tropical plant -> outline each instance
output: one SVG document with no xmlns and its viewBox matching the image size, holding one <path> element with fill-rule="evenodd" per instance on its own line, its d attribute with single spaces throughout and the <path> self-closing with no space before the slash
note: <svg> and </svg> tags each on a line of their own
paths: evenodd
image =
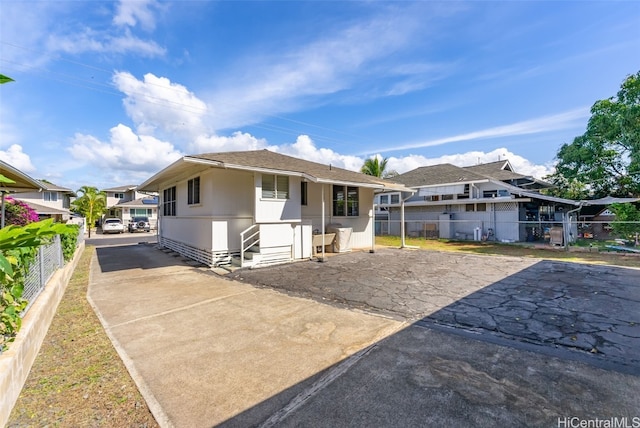
<svg viewBox="0 0 640 428">
<path fill-rule="evenodd" d="M 92 225 L 95 224 L 96 220 L 102 216 L 106 209 L 106 193 L 97 189 L 96 187 L 86 186 L 82 186 L 77 192 L 83 194 L 72 203 L 71 206 L 72 211 L 80 214 L 86 218 L 89 237 L 91 237 L 91 233 Z"/>
<path fill-rule="evenodd" d="M 8 83 L 9 82 L 10 82 L 15 80 L 11 78 L 2 74 L 0 74 L 0 84 Z"/>
<path fill-rule="evenodd" d="M 72 226 L 55 223 L 52 218 L 43 221 L 30 223 L 24 226 L 11 225 L 0 229 L 0 351 L 6 349 L 8 343 L 14 340 L 17 333 L 21 326 L 21 314 L 28 302 L 22 298 L 26 277 L 30 263 L 34 260 L 38 247 L 48 242 L 54 235 L 71 233 L 78 230 Z"/>
<path fill-rule="evenodd" d="M 379 156 L 375 156 L 366 160 L 361 168 L 361 172 L 367 175 L 374 176 L 380 178 L 385 177 L 385 172 L 388 160 L 388 158 L 382 158 L 381 160 Z"/>
<path fill-rule="evenodd" d="M 39 219 L 37 212 L 31 208 L 28 204 L 22 201 L 14 199 L 10 197 L 5 197 L 5 224 L 12 225 L 23 226 L 30 223 L 37 222 Z"/>
</svg>

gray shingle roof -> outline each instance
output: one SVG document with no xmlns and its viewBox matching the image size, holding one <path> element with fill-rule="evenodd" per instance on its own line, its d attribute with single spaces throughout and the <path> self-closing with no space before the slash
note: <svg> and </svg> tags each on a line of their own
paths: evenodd
<svg viewBox="0 0 640 428">
<path fill-rule="evenodd" d="M 384 185 L 389 183 L 379 178 L 325 164 L 317 163 L 270 151 L 266 150 L 232 152 L 212 153 L 189 156 L 194 158 L 203 159 L 219 162 L 229 165 L 234 165 L 252 168 L 276 170 L 286 172 L 292 172 L 303 173 L 317 178 L 323 181 L 328 180 L 332 181 L 362 183 Z"/>
<path fill-rule="evenodd" d="M 126 192 L 132 190 L 133 190 L 138 186 L 134 185 L 123 185 L 125 186 L 120 186 L 104 189 L 102 189 L 102 191 L 109 192 Z"/>
<path fill-rule="evenodd" d="M 458 183 L 462 183 L 480 181 L 487 181 L 488 177 L 478 174 L 473 171 L 450 164 L 441 164 L 437 165 L 421 167 L 397 176 L 393 177 L 393 181 L 401 183 L 409 187 L 414 187 Z"/>
</svg>

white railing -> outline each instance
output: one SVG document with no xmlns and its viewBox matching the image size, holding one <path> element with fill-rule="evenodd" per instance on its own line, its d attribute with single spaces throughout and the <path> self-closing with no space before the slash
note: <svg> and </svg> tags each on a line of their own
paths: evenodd
<svg viewBox="0 0 640 428">
<path fill-rule="evenodd" d="M 260 240 L 260 229 L 259 225 L 255 224 L 244 230 L 240 233 L 241 241 L 241 246 L 240 259 L 241 267 L 244 267 L 245 258 L 244 256 L 246 251 L 255 246 L 259 244 Z"/>
</svg>

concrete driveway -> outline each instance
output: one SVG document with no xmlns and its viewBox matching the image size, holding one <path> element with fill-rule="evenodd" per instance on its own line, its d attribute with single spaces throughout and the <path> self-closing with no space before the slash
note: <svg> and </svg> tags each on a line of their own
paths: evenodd
<svg viewBox="0 0 640 428">
<path fill-rule="evenodd" d="M 326 263 L 304 262 L 258 270 L 239 271 L 224 279 L 146 244 L 97 249 L 88 296 L 159 422 L 165 426 L 437 426 L 573 426 L 583 420 L 610 419 L 640 424 L 640 372 L 638 342 L 640 271 L 629 269 L 599 268 L 512 258 L 468 256 L 416 251 L 382 250 L 375 254 L 355 253 L 332 257 Z"/>
</svg>

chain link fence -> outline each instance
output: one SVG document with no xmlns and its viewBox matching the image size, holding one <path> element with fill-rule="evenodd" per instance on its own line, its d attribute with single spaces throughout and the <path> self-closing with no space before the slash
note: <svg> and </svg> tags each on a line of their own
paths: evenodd
<svg viewBox="0 0 640 428">
<path fill-rule="evenodd" d="M 60 236 L 56 235 L 50 244 L 41 246 L 38 250 L 34 261 L 30 264 L 26 278 L 22 297 L 28 301 L 28 305 L 23 312 L 24 316 L 38 296 L 44 289 L 47 283 L 54 273 L 65 265 Z M 84 242 L 84 227 L 80 227 L 78 234 L 77 246 Z"/>
<path fill-rule="evenodd" d="M 447 219 L 446 221 L 438 220 L 415 220 L 405 221 L 404 225 L 405 237 L 431 239 L 445 239 L 479 241 L 489 241 L 510 243 L 515 242 L 546 243 L 552 245 L 563 245 L 567 242 L 571 244 L 586 245 L 615 245 L 638 246 L 640 236 L 634 235 L 623 237 L 617 234 L 610 222 L 595 221 L 587 222 L 580 222 L 575 220 L 555 221 L 499 221 L 457 220 Z M 375 223 L 375 230 L 376 236 L 401 236 L 401 222 L 397 220 L 379 219 Z M 640 222 L 618 222 L 622 224 L 630 225 L 640 232 Z"/>
</svg>

